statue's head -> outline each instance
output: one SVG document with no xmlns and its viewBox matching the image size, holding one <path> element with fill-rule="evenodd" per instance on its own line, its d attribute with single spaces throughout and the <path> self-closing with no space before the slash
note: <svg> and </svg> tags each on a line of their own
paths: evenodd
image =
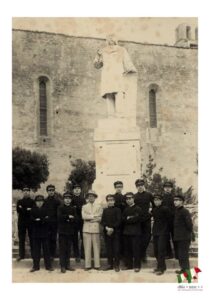
<svg viewBox="0 0 210 300">
<path fill-rule="evenodd" d="M 115 35 L 116 34 L 108 34 L 106 37 L 106 44 L 110 46 L 111 45 L 117 45 L 118 43 L 118 41 Z"/>
</svg>

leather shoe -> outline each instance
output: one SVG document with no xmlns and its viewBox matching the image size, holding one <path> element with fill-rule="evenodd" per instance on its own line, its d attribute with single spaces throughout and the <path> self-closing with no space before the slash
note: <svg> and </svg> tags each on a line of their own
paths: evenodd
<svg viewBox="0 0 210 300">
<path fill-rule="evenodd" d="M 108 267 L 104 267 L 103 270 L 104 271 L 113 270 L 113 266 L 106 266 Z"/>
<path fill-rule="evenodd" d="M 54 271 L 54 268 L 50 267 L 51 268 L 46 268 L 46 270 L 50 271 Z"/>
<path fill-rule="evenodd" d="M 115 267 L 115 272 L 119 272 L 120 270 L 120 268 L 119 267 Z"/>
<path fill-rule="evenodd" d="M 15 260 L 18 262 L 24 259 L 24 258 L 19 257 Z"/>
<path fill-rule="evenodd" d="M 156 275 L 160 275 L 164 274 L 164 271 L 160 271 L 160 270 L 156 272 Z"/>
<path fill-rule="evenodd" d="M 183 270 L 176 270 L 175 273 L 177 274 L 181 274 L 185 271 Z"/>
<path fill-rule="evenodd" d="M 91 267 L 87 268 L 84 268 L 85 271 L 88 271 L 92 269 Z"/>
<path fill-rule="evenodd" d="M 39 271 L 39 268 L 33 268 L 29 271 L 32 272 Z"/>
<path fill-rule="evenodd" d="M 125 267 L 127 266 L 123 267 L 122 266 L 121 270 L 131 270 L 133 268 L 129 267 Z"/>
<path fill-rule="evenodd" d="M 71 267 L 67 267 L 66 270 L 69 271 L 75 271 L 75 269 Z"/>
<path fill-rule="evenodd" d="M 66 269 L 65 268 L 61 268 L 61 273 L 66 273 Z"/>
<path fill-rule="evenodd" d="M 140 268 L 136 268 L 135 267 L 134 272 L 140 272 Z"/>
<path fill-rule="evenodd" d="M 156 267 L 154 270 L 153 268 L 153 273 L 155 273 L 159 271 Z"/>
</svg>

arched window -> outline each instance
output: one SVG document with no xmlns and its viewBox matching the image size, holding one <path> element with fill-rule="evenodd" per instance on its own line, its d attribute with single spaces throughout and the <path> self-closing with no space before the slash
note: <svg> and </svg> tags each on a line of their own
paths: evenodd
<svg viewBox="0 0 210 300">
<path fill-rule="evenodd" d="M 47 124 L 48 120 L 47 115 L 48 115 L 47 106 L 47 84 L 48 78 L 46 77 L 40 77 L 39 80 L 39 130 L 40 136 L 47 136 L 48 134 L 48 128 Z"/>
<path fill-rule="evenodd" d="M 157 120 L 156 103 L 156 90 L 152 88 L 152 89 L 149 90 L 149 111 L 150 123 L 150 127 L 153 128 L 157 128 Z"/>
</svg>

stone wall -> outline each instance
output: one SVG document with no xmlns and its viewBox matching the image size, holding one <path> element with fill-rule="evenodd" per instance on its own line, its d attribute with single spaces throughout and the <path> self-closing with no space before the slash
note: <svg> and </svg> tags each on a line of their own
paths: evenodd
<svg viewBox="0 0 210 300">
<path fill-rule="evenodd" d="M 48 182 L 54 183 L 61 193 L 70 170 L 70 159 L 80 158 L 87 160 L 94 160 L 93 137 L 93 131 L 99 119 L 106 117 L 106 109 L 105 102 L 100 97 L 100 71 L 93 67 L 93 62 L 97 49 L 104 45 L 104 40 L 82 37 L 73 37 L 60 34 L 14 30 L 13 35 L 13 146 L 19 146 L 47 154 L 50 162 L 50 174 Z M 185 188 L 193 185 L 196 191 L 197 179 L 194 172 L 197 168 L 196 163 L 197 141 L 197 50 L 160 45 L 154 45 L 129 42 L 121 42 L 120 44 L 126 47 L 138 71 L 137 118 L 137 122 L 140 127 L 141 135 L 142 170 L 144 169 L 149 153 L 154 157 L 158 166 L 164 168 L 164 173 L 169 177 L 176 178 L 178 184 Z M 39 76 L 47 76 L 49 80 L 48 101 L 50 134 L 47 139 L 41 139 L 38 133 L 38 80 Z M 157 86 L 157 113 L 158 127 L 153 129 L 149 128 L 149 118 L 148 103 L 149 88 L 152 84 Z"/>
</svg>

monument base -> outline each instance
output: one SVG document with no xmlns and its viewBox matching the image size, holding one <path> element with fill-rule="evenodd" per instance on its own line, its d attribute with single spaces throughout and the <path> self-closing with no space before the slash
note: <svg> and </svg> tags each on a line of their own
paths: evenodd
<svg viewBox="0 0 210 300">
<path fill-rule="evenodd" d="M 141 176 L 140 137 L 140 129 L 136 125 L 136 111 L 137 89 L 137 73 L 129 73 L 124 76 L 124 96 L 121 100 L 120 111 L 116 111 L 115 117 L 110 117 L 98 121 L 98 125 L 94 132 L 95 162 L 96 160 L 96 179 L 93 185 L 93 188 L 99 196 L 97 200 L 105 205 L 106 202 L 105 198 L 107 194 L 115 193 L 113 183 L 119 180 L 123 182 L 124 186 L 123 193 L 130 191 L 135 191 L 135 180 Z"/>
<path fill-rule="evenodd" d="M 123 182 L 124 186 L 123 193 L 130 191 L 135 191 L 135 180 L 141 176 L 140 139 L 140 131 L 138 127 L 130 127 L 123 123 L 129 120 L 115 119 L 107 119 L 105 120 L 100 120 L 98 128 L 95 129 L 94 134 L 95 157 L 96 161 L 96 179 L 93 184 L 93 189 L 97 192 L 99 202 L 105 205 L 105 198 L 108 193 L 115 193 L 113 183 L 119 180 Z"/>
</svg>

